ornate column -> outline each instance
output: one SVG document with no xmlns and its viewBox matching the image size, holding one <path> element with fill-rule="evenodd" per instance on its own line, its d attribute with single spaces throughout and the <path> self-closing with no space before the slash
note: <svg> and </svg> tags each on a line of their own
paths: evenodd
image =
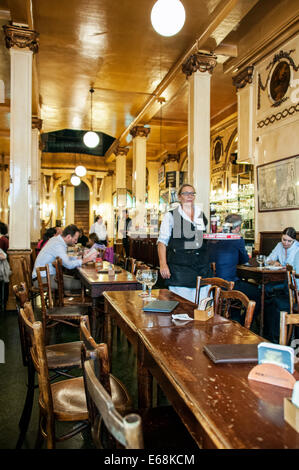
<svg viewBox="0 0 299 470">
<path fill-rule="evenodd" d="M 41 216 L 40 212 L 41 186 L 41 161 L 40 138 L 40 133 L 42 126 L 42 120 L 35 116 L 32 119 L 32 137 L 31 160 L 31 175 L 29 176 L 30 180 L 30 196 L 31 228 L 31 233 L 30 237 L 32 242 L 38 242 L 40 238 L 40 222 Z"/>
<path fill-rule="evenodd" d="M 116 158 L 116 177 L 115 181 L 116 185 L 117 201 L 117 206 L 119 210 L 126 208 L 126 194 L 127 190 L 126 185 L 126 157 L 129 151 L 129 148 L 125 147 L 118 146 L 114 151 Z"/>
<path fill-rule="evenodd" d="M 107 174 L 104 178 L 103 188 L 102 192 L 103 196 L 103 204 L 101 204 L 103 211 L 100 215 L 102 215 L 105 223 L 106 223 L 108 236 L 109 239 L 113 238 L 114 232 L 114 223 L 113 202 L 112 198 L 113 186 L 113 180 L 114 170 L 108 170 Z"/>
<path fill-rule="evenodd" d="M 148 203 L 152 206 L 158 209 L 159 203 L 159 194 L 158 173 L 159 169 L 161 165 L 160 162 L 149 162 L 147 163 L 148 173 L 149 171 L 148 180 Z"/>
<path fill-rule="evenodd" d="M 10 74 L 11 78 L 10 131 L 10 204 L 9 237 L 10 241 L 9 258 L 11 267 L 13 272 L 10 279 L 11 286 L 23 280 L 20 257 L 25 256 L 30 262 L 30 227 L 31 223 L 30 202 L 31 151 L 32 111 L 32 55 L 38 51 L 38 34 L 29 28 L 10 25 L 3 25 L 5 35 L 6 45 L 10 52 L 11 64 Z M 10 294 L 7 309 L 15 308 L 15 299 Z"/>
<path fill-rule="evenodd" d="M 183 65 L 182 69 L 189 81 L 188 125 L 188 182 L 194 185 L 196 192 L 196 203 L 201 203 L 206 216 L 209 218 L 210 209 L 209 206 L 210 182 L 210 85 L 211 75 L 217 63 L 216 58 L 213 54 L 206 54 L 198 52 L 198 53 L 191 55 Z"/>
<path fill-rule="evenodd" d="M 141 228 L 144 224 L 145 208 L 146 182 L 146 140 L 150 132 L 150 128 L 142 126 L 136 126 L 131 129 L 130 133 L 133 138 L 133 167 L 132 184 L 133 194 L 135 195 L 136 203 L 136 225 Z"/>
<path fill-rule="evenodd" d="M 238 162 L 246 162 L 253 163 L 254 155 L 254 144 L 255 108 L 254 103 L 255 97 L 253 79 L 254 66 L 248 66 L 234 77 L 233 78 L 233 84 L 236 88 L 238 101 Z"/>
<path fill-rule="evenodd" d="M 74 204 L 75 194 L 75 190 L 74 186 L 70 183 L 65 186 L 65 192 L 66 212 L 66 218 L 65 225 L 75 224 L 74 223 L 75 209 Z"/>
</svg>

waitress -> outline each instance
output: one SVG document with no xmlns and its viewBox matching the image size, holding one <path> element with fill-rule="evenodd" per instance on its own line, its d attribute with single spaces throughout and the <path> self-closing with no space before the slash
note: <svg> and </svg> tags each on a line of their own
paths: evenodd
<svg viewBox="0 0 299 470">
<path fill-rule="evenodd" d="M 165 283 L 171 291 L 193 302 L 195 301 L 196 285 L 196 280 L 197 276 L 208 277 L 212 275 L 209 262 L 208 244 L 206 240 L 203 240 L 203 232 L 206 230 L 207 220 L 204 214 L 194 202 L 196 193 L 194 187 L 189 184 L 183 184 L 178 191 L 179 206 L 165 214 L 161 224 L 158 242 L 158 252 L 161 276 L 165 279 Z M 200 289 L 200 299 L 206 297 L 210 286 L 205 286 Z"/>
</svg>

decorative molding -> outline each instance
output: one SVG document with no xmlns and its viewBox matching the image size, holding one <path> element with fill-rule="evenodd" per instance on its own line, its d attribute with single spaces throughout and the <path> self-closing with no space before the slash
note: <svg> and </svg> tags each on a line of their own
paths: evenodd
<svg viewBox="0 0 299 470">
<path fill-rule="evenodd" d="M 201 52 L 198 52 L 188 57 L 188 58 L 182 65 L 182 71 L 187 77 L 192 75 L 196 71 L 204 72 L 208 71 L 212 75 L 213 71 L 217 64 L 217 57 L 213 54 L 205 54 Z"/>
<path fill-rule="evenodd" d="M 268 125 L 292 115 L 297 112 L 299 112 L 299 103 L 295 104 L 297 105 L 293 105 L 289 108 L 284 109 L 283 111 L 279 112 L 275 115 L 271 115 L 270 117 L 265 118 L 265 119 L 258 122 L 257 125 L 258 128 L 263 128 L 264 126 L 268 126 Z"/>
<path fill-rule="evenodd" d="M 140 126 L 136 125 L 138 126 L 134 126 L 130 131 L 130 133 L 132 136 L 134 138 L 138 136 L 139 137 L 146 137 L 148 136 L 150 132 L 150 128 L 148 127 Z"/>
<path fill-rule="evenodd" d="M 38 52 L 39 45 L 38 41 L 39 33 L 38 33 L 28 28 L 20 27 L 12 25 L 3 25 L 3 29 L 5 34 L 5 38 L 6 46 L 8 49 L 12 47 L 17 47 L 22 49 L 24 48 L 28 48 L 34 53 Z"/>
<path fill-rule="evenodd" d="M 128 155 L 129 149 L 128 147 L 123 147 L 118 145 L 115 149 L 114 152 L 115 156 L 121 155 L 125 155 L 126 157 L 127 153 Z"/>
<path fill-rule="evenodd" d="M 299 63 L 297 67 L 294 61 L 290 55 L 296 50 L 293 49 L 288 52 L 281 50 L 279 53 L 275 54 L 273 60 L 267 65 L 266 70 L 269 70 L 267 78 L 265 84 L 262 83 L 261 75 L 258 73 L 258 92 L 257 109 L 260 109 L 261 90 L 264 91 L 266 90 L 268 83 L 270 79 L 271 73 L 275 65 L 282 60 L 287 61 L 294 71 L 299 71 Z M 282 97 L 281 99 L 272 103 L 271 107 L 277 107 L 289 98 L 287 97 Z"/>
<path fill-rule="evenodd" d="M 252 66 L 248 66 L 237 75 L 236 76 L 232 78 L 233 84 L 236 87 L 237 91 L 245 87 L 247 83 L 252 83 L 254 67 Z"/>
<path fill-rule="evenodd" d="M 115 174 L 114 170 L 110 170 L 112 169 L 108 170 L 106 175 L 107 177 L 112 176 Z"/>
<path fill-rule="evenodd" d="M 38 129 L 40 132 L 42 128 L 42 123 L 43 123 L 42 119 L 41 119 L 36 116 L 32 116 L 32 129 Z"/>
<path fill-rule="evenodd" d="M 216 165 L 220 162 L 221 158 L 223 155 L 223 137 L 219 135 L 214 139 L 213 144 L 213 151 L 212 158 L 215 162 Z"/>
</svg>

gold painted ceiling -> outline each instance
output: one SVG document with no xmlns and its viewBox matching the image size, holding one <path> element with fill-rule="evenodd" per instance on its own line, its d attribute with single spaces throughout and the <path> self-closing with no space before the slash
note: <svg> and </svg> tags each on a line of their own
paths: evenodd
<svg viewBox="0 0 299 470">
<path fill-rule="evenodd" d="M 288 25 L 298 21 L 298 0 L 182 0 L 186 11 L 186 23 L 176 36 L 166 38 L 157 34 L 151 26 L 150 11 L 156 0 L 0 0 L 0 26 L 13 22 L 25 24 L 39 33 L 39 52 L 34 56 L 33 73 L 33 114 L 40 116 L 43 121 L 43 132 L 70 129 L 88 130 L 90 126 L 90 98 L 89 89 L 92 85 L 95 90 L 93 98 L 93 128 L 119 140 L 120 145 L 130 145 L 130 128 L 137 124 L 147 124 L 152 128 L 148 140 L 148 159 L 158 160 L 165 151 L 174 153 L 187 143 L 188 90 L 186 77 L 181 70 L 182 61 L 197 50 L 214 51 L 218 58 L 211 82 L 211 122 L 215 123 L 224 116 L 236 110 L 237 96 L 231 80 L 236 70 L 252 63 L 251 50 L 261 55 L 269 52 L 271 45 L 267 44 L 267 38 L 286 30 Z M 0 104 L 0 153 L 9 155 L 9 129 L 10 77 L 9 52 L 5 47 L 3 31 L 0 43 L 0 78 L 5 82 L 5 103 Z M 161 107 L 157 99 L 160 95 L 167 100 Z M 107 163 L 114 156 L 108 151 L 105 156 Z"/>
</svg>

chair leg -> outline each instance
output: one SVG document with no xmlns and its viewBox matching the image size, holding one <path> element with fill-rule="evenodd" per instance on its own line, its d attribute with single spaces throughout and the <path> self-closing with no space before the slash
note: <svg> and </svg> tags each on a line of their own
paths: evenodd
<svg viewBox="0 0 299 470">
<path fill-rule="evenodd" d="M 35 449 L 40 449 L 42 446 L 44 439 L 41 430 L 42 423 L 43 417 L 41 413 L 42 412 L 39 412 L 38 427 L 36 439 L 35 444 Z"/>
<path fill-rule="evenodd" d="M 20 432 L 16 447 L 18 449 L 22 447 L 27 431 L 29 424 L 32 412 L 35 385 L 34 384 L 35 375 L 35 371 L 33 366 L 31 362 L 29 362 L 27 372 L 28 381 L 27 386 L 27 393 L 24 406 L 21 417 L 19 423 Z"/>
</svg>

